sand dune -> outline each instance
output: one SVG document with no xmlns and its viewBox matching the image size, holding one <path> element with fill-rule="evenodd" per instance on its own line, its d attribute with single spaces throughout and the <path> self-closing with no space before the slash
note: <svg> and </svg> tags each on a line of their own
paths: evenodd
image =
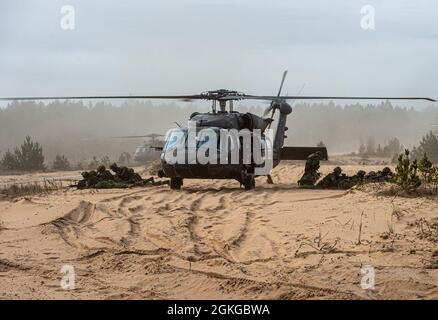
<svg viewBox="0 0 438 320">
<path fill-rule="evenodd" d="M 303 164 L 285 163 L 274 170 L 275 185 L 268 185 L 264 178 L 258 178 L 256 189 L 248 192 L 232 181 L 187 181 L 181 191 L 170 191 L 167 186 L 160 186 L 122 190 L 61 190 L 47 195 L 0 201 L 0 298 L 21 298 L 42 299 L 55 298 L 136 299 L 190 299 L 203 298 L 248 299 L 369 299 L 379 298 L 438 299 L 438 248 L 435 229 L 429 229 L 428 237 L 419 230 L 419 221 L 431 222 L 438 218 L 438 198 L 397 198 L 378 196 L 375 185 L 346 191 L 298 189 L 296 182 L 303 172 Z M 76 273 L 76 289 L 66 291 L 60 287 L 61 267 L 66 264 L 74 266 Z M 361 289 L 361 268 L 366 264 L 375 268 L 375 290 Z M 358 171 L 358 165 L 345 165 L 347 172 Z M 334 165 L 324 165 L 321 170 L 326 173 L 333 169 Z M 378 169 L 382 166 L 365 166 L 366 170 Z"/>
</svg>

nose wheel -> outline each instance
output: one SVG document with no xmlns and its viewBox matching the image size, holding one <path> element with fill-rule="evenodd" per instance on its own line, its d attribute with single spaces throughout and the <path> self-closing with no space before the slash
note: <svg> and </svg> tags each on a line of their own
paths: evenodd
<svg viewBox="0 0 438 320">
<path fill-rule="evenodd" d="M 176 177 L 172 177 L 170 180 L 170 188 L 174 190 L 180 190 L 183 184 L 183 179 L 181 178 Z"/>
<path fill-rule="evenodd" d="M 254 174 L 244 172 L 243 174 L 242 172 L 242 180 L 241 182 L 246 190 L 251 190 L 255 188 L 255 178 Z"/>
</svg>

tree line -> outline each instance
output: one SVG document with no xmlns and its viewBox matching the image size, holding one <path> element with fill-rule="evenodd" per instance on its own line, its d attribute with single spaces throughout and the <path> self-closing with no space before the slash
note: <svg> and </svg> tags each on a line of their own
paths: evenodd
<svg viewBox="0 0 438 320">
<path fill-rule="evenodd" d="M 42 147 L 39 142 L 34 142 L 30 136 L 27 136 L 24 141 L 19 147 L 15 147 L 13 151 L 8 150 L 0 157 L 0 171 L 42 171 L 47 169 Z M 426 158 L 432 163 L 438 163 L 438 136 L 431 131 L 425 135 L 415 147 L 410 151 L 406 149 L 407 156 L 414 161 L 419 161 Z M 379 144 L 376 149 L 370 141 L 367 146 L 362 144 L 358 153 L 362 157 L 372 156 L 393 157 L 393 162 L 400 161 L 400 155 L 403 151 L 403 147 L 397 138 L 393 138 L 383 148 Z M 105 156 L 99 159 L 95 156 L 87 163 L 76 163 L 73 167 L 69 159 L 64 155 L 56 154 L 51 166 L 52 170 L 68 170 L 75 169 L 79 170 L 88 169 L 94 169 L 101 165 L 108 167 L 112 161 L 109 156 Z M 126 152 L 122 152 L 119 157 L 117 163 L 124 165 L 129 164 L 131 158 L 130 154 Z M 324 146 L 324 144 L 321 140 L 317 145 Z"/>
<path fill-rule="evenodd" d="M 21 144 L 28 134 L 44 146 L 44 154 L 47 163 L 52 163 L 58 154 L 67 157 L 71 163 L 88 163 L 94 155 L 98 160 L 106 156 L 116 160 L 124 152 L 131 153 L 142 143 L 142 139 L 110 139 L 115 136 L 142 135 L 154 132 L 164 134 L 169 129 L 176 126 L 174 122 L 185 125 L 190 114 L 195 111 L 210 111 L 210 104 L 180 103 L 153 103 L 149 101 L 130 101 L 116 105 L 105 102 L 89 103 L 69 101 L 55 101 L 48 103 L 38 103 L 33 101 L 13 102 L 0 109 L 0 150 L 5 154 L 8 149 L 13 153 L 16 146 Z M 314 146 L 320 141 L 324 142 L 330 153 L 345 153 L 356 151 L 362 140 L 366 148 L 369 140 L 376 142 L 370 144 L 376 153 L 386 154 L 389 150 L 383 150 L 395 136 L 403 146 L 411 150 L 432 127 L 432 123 L 438 123 L 438 107 L 428 107 L 421 110 L 396 106 L 388 102 L 372 105 L 351 104 L 343 106 L 331 103 L 294 103 L 293 112 L 288 119 L 288 137 L 285 144 L 292 146 Z M 244 112 L 252 112 L 260 115 L 268 105 L 251 105 L 248 101 L 235 104 L 235 109 Z"/>
<path fill-rule="evenodd" d="M 0 152 L 0 171 L 7 172 L 21 172 L 44 171 L 48 169 L 59 171 L 94 169 L 102 165 L 109 167 L 112 162 L 108 156 L 105 156 L 99 159 L 95 155 L 88 162 L 71 164 L 70 160 L 65 155 L 57 154 L 50 166 L 46 166 L 43 148 L 40 143 L 33 141 L 30 136 L 26 136 L 25 140 L 19 147 L 15 147 L 12 151 L 8 149 L 3 155 Z M 130 164 L 131 157 L 129 153 L 123 152 L 118 159 L 117 164 L 126 165 Z"/>
</svg>

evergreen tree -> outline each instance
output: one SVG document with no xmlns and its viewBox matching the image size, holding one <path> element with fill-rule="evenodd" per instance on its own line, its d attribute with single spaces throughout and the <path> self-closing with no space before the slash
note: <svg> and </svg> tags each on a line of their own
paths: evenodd
<svg viewBox="0 0 438 320">
<path fill-rule="evenodd" d="M 405 154 L 400 154 L 398 160 L 398 164 L 395 170 L 394 182 L 401 186 L 403 190 L 408 191 L 412 191 L 419 187 L 421 184 L 420 178 L 417 176 L 418 164 L 416 159 L 411 162 L 409 150 L 405 150 Z"/>
<path fill-rule="evenodd" d="M 18 161 L 15 155 L 9 150 L 7 150 L 7 151 L 3 156 L 0 162 L 0 166 L 1 170 L 8 171 L 15 171 L 20 169 Z"/>
<path fill-rule="evenodd" d="M 375 155 L 376 151 L 374 139 L 370 137 L 367 142 L 366 151 L 365 150 L 366 155 L 370 156 Z"/>
<path fill-rule="evenodd" d="M 383 151 L 384 156 L 391 157 L 396 157 L 403 151 L 403 147 L 398 139 L 394 137 L 395 138 L 390 139 L 387 145 L 384 147 L 382 153 Z"/>
<path fill-rule="evenodd" d="M 438 136 L 434 135 L 432 131 L 425 135 L 420 142 L 419 146 L 417 148 L 413 149 L 413 156 L 417 158 L 419 158 L 424 155 L 424 152 L 430 160 L 434 163 L 438 163 Z"/>
<path fill-rule="evenodd" d="M 68 158 L 63 155 L 61 155 L 57 154 L 53 163 L 53 166 L 52 166 L 54 170 L 70 170 L 71 168 Z"/>
<path fill-rule="evenodd" d="M 434 174 L 434 169 L 433 164 L 428 158 L 426 153 L 424 153 L 422 158 L 421 159 L 418 163 L 418 169 L 420 172 L 424 181 L 428 182 L 432 182 L 432 181 Z"/>
<path fill-rule="evenodd" d="M 362 143 L 361 142 L 359 149 L 359 155 L 364 156 L 366 153 L 366 148 L 364 144 Z"/>
<path fill-rule="evenodd" d="M 380 144 L 378 144 L 378 146 L 376 150 L 376 155 L 380 157 L 383 156 L 383 150 Z"/>
<path fill-rule="evenodd" d="M 19 170 L 26 171 L 45 170 L 44 161 L 43 150 L 41 146 L 38 142 L 33 142 L 30 136 L 27 136 L 24 141 L 20 148 L 16 148 L 14 152 L 15 156 L 18 161 Z"/>
</svg>

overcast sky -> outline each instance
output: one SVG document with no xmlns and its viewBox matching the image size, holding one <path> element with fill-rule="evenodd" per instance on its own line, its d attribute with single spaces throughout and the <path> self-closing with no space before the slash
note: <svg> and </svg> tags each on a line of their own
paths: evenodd
<svg viewBox="0 0 438 320">
<path fill-rule="evenodd" d="M 166 94 L 190 94 L 217 88 L 236 89 L 251 94 L 275 94 L 283 69 L 290 70 L 284 93 L 295 94 L 305 82 L 304 95 L 412 95 L 438 97 L 438 2 L 434 0 L 383 0 L 375 1 L 327 0 L 275 1 L 245 0 L 161 0 L 157 1 L 123 0 L 63 0 L 18 1 L 0 0 L 0 96 L 29 95 Z M 60 25 L 62 5 L 73 5 L 75 9 L 75 30 L 63 30 Z M 361 29 L 361 7 L 368 4 L 375 6 L 375 30 Z"/>
</svg>

